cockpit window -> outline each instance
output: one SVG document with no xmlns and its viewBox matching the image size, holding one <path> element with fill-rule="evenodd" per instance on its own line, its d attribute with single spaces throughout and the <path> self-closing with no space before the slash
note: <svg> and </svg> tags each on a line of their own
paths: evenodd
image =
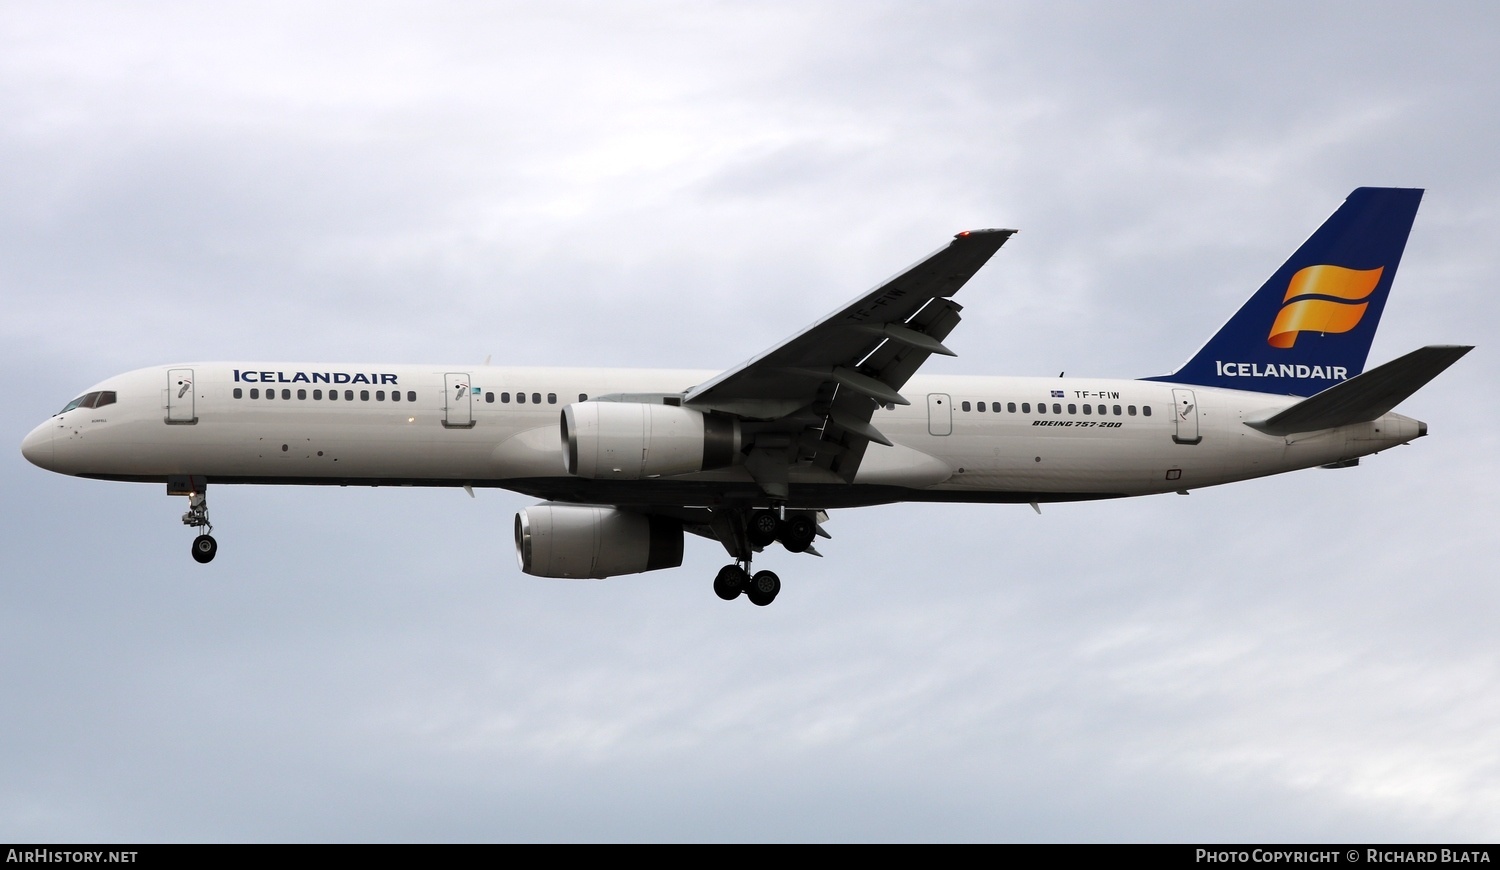
<svg viewBox="0 0 1500 870">
<path fill-rule="evenodd" d="M 117 399 L 117 391 L 96 391 L 81 396 L 71 401 L 56 414 L 61 414 L 79 408 L 96 408 L 115 403 Z"/>
</svg>

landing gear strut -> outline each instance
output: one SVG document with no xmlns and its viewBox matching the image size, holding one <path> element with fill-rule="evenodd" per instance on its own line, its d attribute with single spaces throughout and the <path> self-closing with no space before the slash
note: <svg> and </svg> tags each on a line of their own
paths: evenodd
<svg viewBox="0 0 1500 870">
<path fill-rule="evenodd" d="M 204 533 L 198 535 L 192 542 L 191 553 L 196 562 L 205 564 L 213 560 L 217 551 L 217 542 L 211 535 L 212 525 L 209 519 L 205 493 L 201 491 L 189 492 L 189 509 L 182 517 L 182 523 L 188 527 L 204 529 Z"/>
</svg>

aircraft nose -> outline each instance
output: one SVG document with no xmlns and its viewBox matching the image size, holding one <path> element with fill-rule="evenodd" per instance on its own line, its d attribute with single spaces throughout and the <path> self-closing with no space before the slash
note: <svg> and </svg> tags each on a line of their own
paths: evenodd
<svg viewBox="0 0 1500 870">
<path fill-rule="evenodd" d="M 45 469 L 50 469 L 53 459 L 53 447 L 52 438 L 54 426 L 50 420 L 34 428 L 22 442 L 21 451 L 24 457 L 33 464 Z"/>
</svg>

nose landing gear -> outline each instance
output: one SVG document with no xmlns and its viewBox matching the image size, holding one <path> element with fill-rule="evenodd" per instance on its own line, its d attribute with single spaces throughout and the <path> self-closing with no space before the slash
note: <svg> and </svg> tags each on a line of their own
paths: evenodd
<svg viewBox="0 0 1500 870">
<path fill-rule="evenodd" d="M 218 544 L 210 533 L 212 529 L 206 502 L 206 481 L 202 478 L 171 478 L 168 483 L 168 495 L 186 495 L 189 500 L 189 509 L 181 518 L 182 523 L 190 528 L 203 529 L 203 533 L 195 537 L 191 546 L 191 554 L 195 561 L 205 564 L 213 560 L 217 552 Z"/>
</svg>

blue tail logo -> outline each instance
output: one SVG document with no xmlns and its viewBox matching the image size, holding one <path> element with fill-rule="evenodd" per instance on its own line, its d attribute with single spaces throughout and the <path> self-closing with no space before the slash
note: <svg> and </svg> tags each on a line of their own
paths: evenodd
<svg viewBox="0 0 1500 870">
<path fill-rule="evenodd" d="M 1173 374 L 1145 379 L 1306 397 L 1361 373 L 1423 193 L 1421 189 L 1359 188 L 1271 277 L 1186 365 Z"/>
</svg>

